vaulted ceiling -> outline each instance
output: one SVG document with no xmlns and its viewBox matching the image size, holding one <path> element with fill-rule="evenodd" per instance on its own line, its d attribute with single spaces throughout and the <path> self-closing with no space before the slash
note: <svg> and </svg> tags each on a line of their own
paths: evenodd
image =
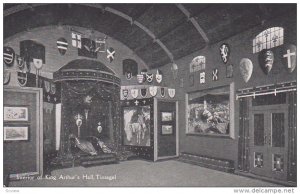
<svg viewBox="0 0 300 194">
<path fill-rule="evenodd" d="M 4 39 L 21 32 L 35 28 L 50 25 L 70 25 L 83 27 L 101 32 L 123 43 L 131 49 L 140 57 L 145 61 L 149 68 L 156 68 L 171 62 L 201 49 L 210 44 L 216 43 L 229 37 L 261 24 L 265 21 L 282 15 L 292 10 L 295 11 L 296 7 L 294 4 L 4 4 Z"/>
</svg>

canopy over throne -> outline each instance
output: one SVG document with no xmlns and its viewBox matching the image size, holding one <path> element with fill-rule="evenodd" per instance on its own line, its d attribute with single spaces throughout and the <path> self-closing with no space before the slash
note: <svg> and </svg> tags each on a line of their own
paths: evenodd
<svg viewBox="0 0 300 194">
<path fill-rule="evenodd" d="M 120 133 L 120 102 L 119 98 L 120 94 L 120 80 L 111 69 L 98 61 L 83 59 L 78 59 L 70 62 L 54 73 L 54 80 L 61 83 L 61 101 L 62 105 L 61 124 L 60 150 L 59 152 L 60 156 L 65 157 L 72 155 L 72 147 L 74 144 L 72 138 L 76 138 L 80 140 L 87 140 L 88 137 L 93 137 L 108 145 L 113 151 L 117 151 L 120 140 L 119 141 Z"/>
</svg>

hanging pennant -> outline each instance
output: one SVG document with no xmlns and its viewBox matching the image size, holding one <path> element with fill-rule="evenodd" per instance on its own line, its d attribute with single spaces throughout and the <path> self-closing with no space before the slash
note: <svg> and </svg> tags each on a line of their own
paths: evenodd
<svg viewBox="0 0 300 194">
<path fill-rule="evenodd" d="M 72 46 L 80 49 L 82 47 L 81 40 L 82 34 L 78 32 L 73 31 L 72 34 Z"/>
<path fill-rule="evenodd" d="M 27 80 L 27 73 L 25 72 L 26 73 L 22 72 L 17 72 L 17 79 L 20 86 L 22 87 L 26 86 L 28 78 Z"/>
<path fill-rule="evenodd" d="M 165 88 L 161 87 L 163 88 L 159 88 L 162 90 L 160 90 L 161 96 L 163 99 L 165 96 Z"/>
<path fill-rule="evenodd" d="M 18 55 L 16 55 L 17 57 L 16 58 L 17 60 L 17 64 L 20 70 L 23 70 L 25 66 L 25 64 L 24 57 L 22 57 Z"/>
<path fill-rule="evenodd" d="M 100 38 L 96 39 L 95 43 L 96 41 L 96 48 L 95 52 L 105 52 L 106 50 L 106 37 L 102 38 Z"/>
<path fill-rule="evenodd" d="M 287 44 L 289 45 L 284 45 L 281 52 L 282 62 L 285 67 L 288 71 L 290 73 L 292 73 L 294 70 L 297 64 L 296 57 L 297 52 L 296 50 L 296 46 L 291 44 Z"/>
<path fill-rule="evenodd" d="M 259 53 L 259 63 L 263 71 L 267 76 L 268 74 L 271 70 L 273 66 L 274 58 L 274 53 L 270 50 L 264 50 Z"/>
<path fill-rule="evenodd" d="M 156 96 L 157 92 L 157 86 L 150 86 L 149 88 L 149 92 L 152 97 Z"/>
<path fill-rule="evenodd" d="M 61 39 L 60 37 L 57 41 L 57 47 L 60 54 L 63 55 L 65 54 L 68 48 L 68 43 L 66 39 L 61 37 Z"/>
<path fill-rule="evenodd" d="M 123 89 L 122 92 L 123 98 L 126 99 L 128 98 L 128 92 L 129 94 L 128 89 Z"/>
<path fill-rule="evenodd" d="M 230 54 L 230 49 L 228 44 L 224 43 L 220 46 L 220 54 L 223 62 L 225 65 L 228 61 Z"/>
<path fill-rule="evenodd" d="M 140 89 L 141 95 L 143 98 L 146 97 L 147 93 L 147 88 L 142 88 L 144 89 Z"/>
<path fill-rule="evenodd" d="M 251 77 L 253 70 L 253 65 L 251 60 L 247 58 L 243 58 L 240 62 L 240 70 L 242 77 L 246 83 L 248 82 Z"/>
<path fill-rule="evenodd" d="M 13 49 L 10 47 L 4 47 L 3 52 L 3 59 L 5 64 L 9 67 L 13 66 L 15 57 L 15 53 Z"/>
<path fill-rule="evenodd" d="M 131 89 L 130 93 L 131 91 L 131 95 L 133 98 L 137 98 L 139 92 L 138 89 Z"/>
<path fill-rule="evenodd" d="M 158 69 L 155 76 L 157 83 L 161 83 L 162 81 L 162 74 Z"/>
<path fill-rule="evenodd" d="M 212 75 L 212 79 L 213 81 L 217 81 L 218 79 L 218 75 L 219 73 L 217 68 L 213 69 Z"/>
<path fill-rule="evenodd" d="M 201 72 L 200 75 L 200 84 L 204 84 L 205 82 L 205 72 Z"/>
<path fill-rule="evenodd" d="M 107 48 L 107 58 L 110 63 L 114 60 L 115 55 L 115 51 L 111 46 L 108 50 Z"/>
<path fill-rule="evenodd" d="M 174 98 L 175 96 L 175 91 L 176 93 L 175 89 L 168 88 L 168 93 L 171 98 Z"/>
<path fill-rule="evenodd" d="M 146 75 L 146 80 L 150 83 L 152 83 L 153 79 L 153 76 L 155 75 L 148 73 L 144 74 Z"/>
<path fill-rule="evenodd" d="M 4 78 L 3 83 L 4 85 L 8 85 L 10 81 L 11 73 L 10 71 L 6 70 L 4 70 L 3 75 L 3 80 Z"/>
</svg>

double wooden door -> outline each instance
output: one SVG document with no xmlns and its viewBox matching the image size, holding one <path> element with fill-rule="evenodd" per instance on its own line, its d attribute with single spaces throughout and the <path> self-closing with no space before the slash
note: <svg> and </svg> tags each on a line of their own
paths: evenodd
<svg viewBox="0 0 300 194">
<path fill-rule="evenodd" d="M 250 146 L 249 144 L 250 152 L 250 172 L 257 175 L 266 177 L 274 179 L 285 180 L 287 179 L 287 170 L 288 132 L 288 108 L 286 104 L 279 105 L 273 105 L 252 107 L 250 110 L 250 131 Z"/>
</svg>

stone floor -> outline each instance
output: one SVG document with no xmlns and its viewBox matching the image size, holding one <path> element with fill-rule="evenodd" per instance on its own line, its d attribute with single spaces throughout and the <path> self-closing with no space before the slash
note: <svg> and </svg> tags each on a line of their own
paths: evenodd
<svg viewBox="0 0 300 194">
<path fill-rule="evenodd" d="M 158 162 L 150 162 L 139 160 L 133 160 L 131 161 L 126 161 L 115 164 L 91 167 L 87 168 L 79 167 L 57 170 L 52 171 L 51 175 L 40 180 L 36 179 L 32 180 L 26 180 L 14 181 L 10 183 L 9 187 L 84 187 L 88 186 L 97 187 L 112 187 L 116 186 L 147 187 L 157 186 L 162 187 L 166 186 L 171 187 L 186 187 L 190 186 L 195 187 L 266 187 L 281 186 L 275 184 L 250 178 L 204 168 L 174 160 L 170 160 Z"/>
</svg>

